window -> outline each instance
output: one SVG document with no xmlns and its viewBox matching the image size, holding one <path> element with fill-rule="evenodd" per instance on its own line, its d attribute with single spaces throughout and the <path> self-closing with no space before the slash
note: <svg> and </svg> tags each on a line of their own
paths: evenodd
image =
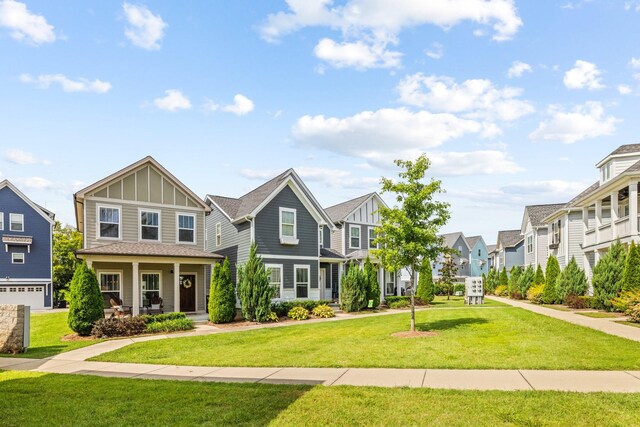
<svg viewBox="0 0 640 427">
<path fill-rule="evenodd" d="M 279 211 L 280 213 L 280 239 L 282 244 L 296 244 L 300 241 L 297 240 L 296 209 L 283 208 L 281 207 Z"/>
<path fill-rule="evenodd" d="M 527 237 L 527 253 L 529 253 L 529 254 L 533 252 L 533 236 L 531 235 Z"/>
<path fill-rule="evenodd" d="M 295 274 L 295 280 L 296 298 L 308 298 L 309 281 L 310 273 L 310 266 L 294 266 Z"/>
<path fill-rule="evenodd" d="M 603 166 L 602 166 L 601 170 L 602 176 L 602 180 L 603 182 L 608 181 L 611 177 L 611 162 L 610 162 Z"/>
<path fill-rule="evenodd" d="M 121 284 L 121 273 L 117 272 L 100 272 L 99 277 L 100 289 L 102 293 L 105 308 L 109 308 L 113 305 L 110 303 L 110 299 L 115 299 L 120 300 Z"/>
<path fill-rule="evenodd" d="M 4 213 L 2 212 L 0 212 L 0 231 L 4 230 Z"/>
<path fill-rule="evenodd" d="M 267 269 L 269 276 L 269 281 L 270 285 L 274 288 L 274 293 L 273 298 L 281 298 L 282 273 L 282 265 L 269 264 L 265 264 L 265 268 Z"/>
<path fill-rule="evenodd" d="M 156 211 L 140 210 L 140 236 L 141 240 L 160 241 L 160 213 Z"/>
<path fill-rule="evenodd" d="M 478 249 L 478 254 L 477 252 L 478 257 L 481 257 L 481 249 Z"/>
<path fill-rule="evenodd" d="M 320 247 L 321 246 L 323 246 L 323 227 L 320 227 L 319 230 L 319 235 L 318 239 Z"/>
<path fill-rule="evenodd" d="M 15 232 L 23 232 L 24 230 L 24 216 L 23 214 L 19 214 L 11 213 L 10 216 L 10 231 Z"/>
<path fill-rule="evenodd" d="M 385 294 L 388 295 L 395 295 L 395 276 L 393 272 L 385 270 Z"/>
<path fill-rule="evenodd" d="M 216 246 L 221 246 L 221 224 L 220 222 L 216 224 L 215 228 L 215 232 Z"/>
<path fill-rule="evenodd" d="M 561 227 L 561 220 L 559 220 L 552 223 L 552 244 L 559 244 L 560 242 L 561 235 L 560 231 Z"/>
<path fill-rule="evenodd" d="M 160 293 L 161 289 L 161 276 L 159 272 L 149 273 L 141 273 L 141 298 L 142 306 L 146 307 L 150 306 L 152 300 L 156 300 L 161 297 Z"/>
<path fill-rule="evenodd" d="M 626 204 L 622 204 L 618 206 L 618 214 L 619 218 L 629 217 L 629 205 L 628 203 Z"/>
<path fill-rule="evenodd" d="M 350 227 L 349 225 L 350 239 L 350 248 L 360 249 L 360 233 L 361 229 L 360 226 L 355 226 L 351 225 Z"/>
<path fill-rule="evenodd" d="M 12 264 L 24 264 L 25 262 L 25 254 L 23 253 L 12 253 Z"/>
<path fill-rule="evenodd" d="M 99 207 L 99 238 L 120 239 L 120 208 L 112 207 Z"/>
<path fill-rule="evenodd" d="M 376 246 L 375 242 L 376 236 L 375 229 L 371 227 L 371 228 L 368 229 L 369 239 L 369 248 L 375 248 Z"/>
<path fill-rule="evenodd" d="M 178 243 L 195 243 L 195 216 L 187 214 L 178 214 Z"/>
</svg>

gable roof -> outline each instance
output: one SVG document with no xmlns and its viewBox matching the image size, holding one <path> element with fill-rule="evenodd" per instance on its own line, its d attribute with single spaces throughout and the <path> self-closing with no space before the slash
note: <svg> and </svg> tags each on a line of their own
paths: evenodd
<svg viewBox="0 0 640 427">
<path fill-rule="evenodd" d="M 620 146 L 606 156 L 596 164 L 597 167 L 601 166 L 606 160 L 613 156 L 623 156 L 631 154 L 640 154 L 640 144 L 626 144 Z"/>
<path fill-rule="evenodd" d="M 49 223 L 54 224 L 55 220 L 55 214 L 44 208 L 35 203 L 30 199 L 23 193 L 14 185 L 6 179 L 0 182 L 0 189 L 7 188 L 11 190 L 26 203 L 35 211 L 48 221 Z"/>
<path fill-rule="evenodd" d="M 319 204 L 297 174 L 294 169 L 289 169 L 242 196 L 238 198 L 234 198 L 216 195 L 207 195 L 205 199 L 210 201 L 220 210 L 233 222 L 241 221 L 250 216 L 254 216 L 262 209 L 263 205 L 271 199 L 281 188 L 289 182 L 293 182 L 295 186 L 297 186 L 319 216 L 324 218 L 327 222 L 327 224 L 332 225 L 331 219 Z"/>
<path fill-rule="evenodd" d="M 461 237 L 466 246 L 470 251 L 471 247 L 467 240 L 462 232 L 455 232 L 443 234 L 439 236 L 443 239 L 443 245 L 449 248 L 454 249 L 455 244 L 457 240 Z"/>
<path fill-rule="evenodd" d="M 494 245 L 488 245 L 487 248 L 487 252 L 490 254 L 497 250 L 497 245 L 493 244 Z"/>
<path fill-rule="evenodd" d="M 544 221 L 545 218 L 556 212 L 566 206 L 566 203 L 561 203 L 559 204 L 553 204 L 533 205 L 525 206 L 525 208 L 521 230 L 522 233 L 524 233 L 526 227 L 526 223 L 527 217 L 533 228 L 542 227 L 546 227 L 546 223 Z"/>
<path fill-rule="evenodd" d="M 472 249 L 476 245 L 479 240 L 485 240 L 481 237 L 483 236 L 477 235 L 479 236 L 474 236 L 468 237 L 466 238 L 468 246 Z"/>
<path fill-rule="evenodd" d="M 524 240 L 524 238 L 521 233 L 521 230 L 503 230 L 498 232 L 497 246 L 500 246 L 501 243 L 504 248 L 509 248 L 517 246 L 517 244 Z"/>
<path fill-rule="evenodd" d="M 337 223 L 344 220 L 351 213 L 355 210 L 372 196 L 376 193 L 369 193 L 350 200 L 325 208 L 325 210 L 333 222 Z"/>
</svg>

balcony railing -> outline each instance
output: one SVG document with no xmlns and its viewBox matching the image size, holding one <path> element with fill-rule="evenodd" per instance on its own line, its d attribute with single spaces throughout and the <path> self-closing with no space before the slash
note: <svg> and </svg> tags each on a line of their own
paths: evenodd
<svg viewBox="0 0 640 427">
<path fill-rule="evenodd" d="M 624 217 L 615 221 L 615 225 L 616 235 L 621 237 L 625 237 L 630 235 L 630 227 L 631 223 L 630 222 L 629 217 Z"/>
<path fill-rule="evenodd" d="M 585 242 L 584 246 L 588 246 L 592 245 L 596 243 L 596 238 L 595 229 L 590 229 L 585 232 Z"/>
<path fill-rule="evenodd" d="M 611 224 L 607 224 L 599 227 L 599 241 L 602 242 L 611 241 L 613 236 L 612 228 Z"/>
</svg>

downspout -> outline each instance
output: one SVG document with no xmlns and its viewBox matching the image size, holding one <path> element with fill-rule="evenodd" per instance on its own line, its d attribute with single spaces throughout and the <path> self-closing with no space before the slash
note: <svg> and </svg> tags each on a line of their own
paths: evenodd
<svg viewBox="0 0 640 427">
<path fill-rule="evenodd" d="M 256 219 L 252 216 L 248 215 L 243 218 L 247 221 L 250 222 L 250 243 L 255 243 L 255 226 L 254 219 Z"/>
</svg>

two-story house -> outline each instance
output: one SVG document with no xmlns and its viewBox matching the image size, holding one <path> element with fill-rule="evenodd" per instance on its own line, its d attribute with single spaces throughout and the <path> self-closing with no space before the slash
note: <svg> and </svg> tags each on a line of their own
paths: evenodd
<svg viewBox="0 0 640 427">
<path fill-rule="evenodd" d="M 544 271 L 546 264 L 549 253 L 549 229 L 555 227 L 553 224 L 547 224 L 543 219 L 562 208 L 567 204 L 563 203 L 561 204 L 555 204 L 533 205 L 525 206 L 520 233 L 524 236 L 524 266 L 532 265 L 535 269 L 539 264 Z"/>
<path fill-rule="evenodd" d="M 83 248 L 77 252 L 77 256 L 85 260 L 96 272 L 105 303 L 105 308 L 111 307 L 110 299 L 120 299 L 125 306 L 131 306 L 133 314 L 138 314 L 154 300 L 162 299 L 165 311 L 204 312 L 206 297 L 205 271 L 223 257 L 205 251 L 205 219 L 211 208 L 152 157 L 145 158 L 77 192 L 74 196 L 77 229 L 83 233 Z"/>
<path fill-rule="evenodd" d="M 469 260 L 470 260 L 471 248 L 466 238 L 462 232 L 454 232 L 452 233 L 446 233 L 439 236 L 442 239 L 444 247 L 454 250 L 452 257 L 457 268 L 456 277 L 458 278 L 469 277 L 471 272 Z M 440 277 L 440 273 L 444 262 L 444 254 L 441 254 L 433 263 L 433 273 L 434 277 Z"/>
<path fill-rule="evenodd" d="M 489 268 L 489 250 L 482 236 L 472 236 L 466 238 L 468 246 L 470 247 L 469 258 L 469 275 L 472 277 L 479 277 L 488 274 Z"/>
<path fill-rule="evenodd" d="M 500 272 L 505 266 L 508 273 L 513 266 L 523 266 L 524 262 L 524 239 L 520 229 L 516 230 L 503 230 L 498 232 L 494 261 L 495 259 L 495 269 Z"/>
<path fill-rule="evenodd" d="M 2 249 L 0 249 L 0 304 L 18 304 L 27 305 L 34 309 L 52 308 L 52 237 L 55 220 L 54 214 L 30 200 L 8 180 L 3 180 L 0 184 L 0 237 L 2 241 Z"/>
<path fill-rule="evenodd" d="M 237 285 L 237 266 L 247 261 L 251 244 L 256 243 L 258 255 L 265 261 L 265 267 L 269 269 L 271 283 L 275 290 L 275 299 L 332 299 L 337 298 L 340 277 L 344 256 L 331 248 L 331 233 L 335 228 L 330 218 L 294 170 L 290 169 L 238 198 L 215 195 L 207 195 L 205 200 L 212 213 L 206 217 L 207 241 L 206 250 L 228 257 L 232 270 L 232 279 Z"/>
</svg>

